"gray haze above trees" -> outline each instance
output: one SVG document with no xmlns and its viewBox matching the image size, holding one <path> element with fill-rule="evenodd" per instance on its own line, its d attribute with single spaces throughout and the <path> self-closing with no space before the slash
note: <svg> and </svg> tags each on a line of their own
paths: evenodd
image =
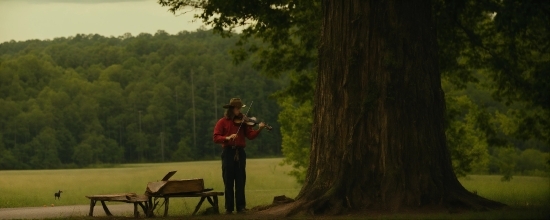
<svg viewBox="0 0 550 220">
<path fill-rule="evenodd" d="M 31 39 L 38 39 L 43 40 L 71 36 L 78 34 L 99 34 L 103 36 L 118 36 L 128 32 L 134 35 L 141 33 L 153 33 L 161 28 L 172 35 L 182 30 L 193 31 L 204 24 L 200 21 L 193 22 L 192 14 L 174 15 L 166 12 L 166 9 L 159 7 L 155 0 L 0 0 L 0 43 L 12 40 L 19 41 Z"/>
</svg>

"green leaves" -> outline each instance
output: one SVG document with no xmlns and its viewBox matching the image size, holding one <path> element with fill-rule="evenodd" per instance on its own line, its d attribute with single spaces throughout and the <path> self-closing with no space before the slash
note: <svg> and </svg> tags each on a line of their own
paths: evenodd
<svg viewBox="0 0 550 220">
<path fill-rule="evenodd" d="M 282 87 L 284 80 L 265 79 L 258 72 L 253 70 L 248 60 L 234 67 L 228 53 L 238 39 L 232 38 L 222 38 L 204 29 L 193 33 L 183 32 L 173 36 L 159 30 L 156 34 L 125 35 L 117 38 L 94 35 L 80 35 L 48 41 L 38 41 L 0 44 L 0 132 L 2 136 L 0 147 L 0 169 L 67 168 L 92 166 L 96 163 L 149 162 L 209 159 L 218 158 L 220 147 L 212 142 L 213 126 L 223 114 L 222 106 L 232 97 L 242 97 L 246 102 L 255 101 L 253 112 L 274 127 L 273 131 L 247 143 L 251 156 L 280 155 L 281 138 L 277 121 L 278 105 L 267 97 Z M 191 106 L 192 84 L 194 90 L 195 110 Z M 194 129 L 197 135 L 196 145 L 192 139 Z M 190 78 L 190 71 L 194 72 L 193 85 Z M 164 148 L 164 157 L 160 152 Z"/>
<path fill-rule="evenodd" d="M 279 99 L 279 105 L 281 106 L 282 110 L 279 115 L 279 122 L 284 129 L 281 130 L 282 138 L 282 151 L 285 156 L 285 158 L 282 164 L 288 164 L 293 166 L 294 170 L 291 171 L 290 175 L 294 176 L 300 184 L 305 181 L 305 176 L 309 162 L 309 154 L 311 146 L 311 128 L 313 120 L 312 115 L 313 109 L 311 100 L 306 101 L 302 103 L 298 102 L 292 97 L 289 96 L 284 98 Z"/>
<path fill-rule="evenodd" d="M 32 167 L 39 169 L 48 169 L 55 168 L 59 167 L 60 163 L 58 156 L 58 152 L 59 142 L 57 141 L 55 131 L 51 128 L 46 127 L 30 142 L 30 146 L 34 152 L 29 163 Z"/>
<path fill-rule="evenodd" d="M 481 111 L 466 95 L 456 97 L 447 96 L 448 119 L 448 123 L 446 131 L 447 145 L 450 150 L 453 168 L 457 176 L 464 176 L 472 171 L 479 172 L 483 172 L 487 170 L 488 160 L 489 160 L 488 145 L 485 135 L 477 125 L 479 115 Z"/>
<path fill-rule="evenodd" d="M 512 178 L 512 176 L 516 167 L 518 158 L 516 149 L 512 147 L 507 147 L 509 148 L 504 148 L 499 150 L 498 152 L 499 152 L 497 156 L 498 164 L 500 171 L 500 173 L 504 176 L 500 179 L 503 181 L 510 181 Z"/>
<path fill-rule="evenodd" d="M 550 30 L 548 26 L 550 3 L 543 1 L 536 1 L 506 0 L 502 1 L 486 0 L 481 1 L 465 0 L 455 0 L 451 1 L 435 1 L 434 8 L 438 25 L 438 40 L 440 48 L 442 72 L 453 78 L 458 78 L 457 82 L 473 79 L 467 70 L 485 69 L 487 74 L 494 83 L 494 97 L 510 102 L 524 101 L 533 105 L 542 107 L 548 111 L 550 95 L 545 88 L 550 86 L 549 68 L 550 54 L 550 44 L 547 40 L 550 36 Z"/>
<path fill-rule="evenodd" d="M 243 28 L 238 45 L 232 52 L 237 63 L 245 60 L 253 54 L 259 58 L 254 61 L 255 67 L 267 75 L 280 76 L 284 72 L 293 70 L 297 71 L 310 70 L 316 66 L 317 48 L 321 24 L 321 9 L 320 1 L 316 0 L 256 0 L 234 1 L 216 0 L 212 1 L 196 0 L 158 0 L 159 4 L 166 7 L 175 14 L 193 9 L 198 9 L 195 17 L 212 27 L 214 31 L 224 36 L 231 36 L 234 29 L 238 27 Z"/>
</svg>

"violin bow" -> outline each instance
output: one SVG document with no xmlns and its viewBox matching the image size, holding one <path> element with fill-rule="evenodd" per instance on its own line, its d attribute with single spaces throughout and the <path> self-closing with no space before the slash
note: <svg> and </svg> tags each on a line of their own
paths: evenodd
<svg viewBox="0 0 550 220">
<path fill-rule="evenodd" d="M 239 132 L 241 128 L 243 123 L 244 123 L 244 116 L 242 121 L 241 119 L 241 122 L 238 129 L 236 133 L 238 135 Z M 247 108 L 247 112 L 243 115 L 245 116 L 247 115 L 251 108 L 253 103 L 253 101 L 251 101 L 251 103 L 248 109 Z M 233 143 L 236 143 L 236 139 L 232 140 L 235 142 Z"/>
</svg>

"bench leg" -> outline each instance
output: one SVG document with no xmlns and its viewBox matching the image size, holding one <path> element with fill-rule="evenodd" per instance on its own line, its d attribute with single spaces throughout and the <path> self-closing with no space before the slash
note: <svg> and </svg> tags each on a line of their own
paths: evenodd
<svg viewBox="0 0 550 220">
<path fill-rule="evenodd" d="M 218 199 L 217 195 L 213 195 L 212 197 L 214 198 L 210 198 L 210 196 L 208 196 L 206 197 L 208 201 L 212 206 L 213 207 L 216 214 L 219 214 Z"/>
<path fill-rule="evenodd" d="M 218 200 L 218 196 L 216 195 L 213 196 L 214 204 L 214 210 L 217 214 L 221 213 L 219 211 Z"/>
<path fill-rule="evenodd" d="M 208 202 L 209 202 L 210 205 L 214 206 L 213 200 L 209 197 L 211 196 L 208 196 L 206 197 Z"/>
<path fill-rule="evenodd" d="M 191 214 L 194 215 L 197 213 L 205 199 L 205 196 L 203 196 L 196 207 L 193 213 Z"/>
<path fill-rule="evenodd" d="M 91 199 L 90 206 L 89 216 L 93 216 L 94 206 L 95 206 L 96 200 Z"/>
<path fill-rule="evenodd" d="M 104 201 L 101 201 L 102 206 L 107 216 L 112 216 L 112 215 L 106 205 Z"/>
<path fill-rule="evenodd" d="M 165 201 L 165 204 L 164 217 L 167 217 L 168 216 L 169 202 L 169 197 L 164 197 Z"/>
<path fill-rule="evenodd" d="M 153 217 L 153 210 L 154 206 L 153 201 L 153 197 L 151 196 L 149 196 L 148 201 L 147 208 L 146 217 Z"/>
<path fill-rule="evenodd" d="M 147 216 L 147 212 L 148 208 L 147 205 L 148 201 L 147 203 L 146 201 L 144 205 L 142 202 L 139 202 L 138 205 L 141 206 L 142 209 L 145 216 L 146 218 Z"/>
</svg>

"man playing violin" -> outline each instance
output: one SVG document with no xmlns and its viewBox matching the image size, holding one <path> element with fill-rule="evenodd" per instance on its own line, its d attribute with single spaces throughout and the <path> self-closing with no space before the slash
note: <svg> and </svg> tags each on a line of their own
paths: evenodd
<svg viewBox="0 0 550 220">
<path fill-rule="evenodd" d="M 222 159 L 222 175 L 225 187 L 225 206 L 227 214 L 231 214 L 235 209 L 235 199 L 237 212 L 242 212 L 246 211 L 245 194 L 246 170 L 245 172 L 246 160 L 246 154 L 244 150 L 246 146 L 245 137 L 251 140 L 255 139 L 266 125 L 263 122 L 259 123 L 259 129 L 254 131 L 253 127 L 242 122 L 247 120 L 246 115 L 241 113 L 241 108 L 245 107 L 240 99 L 236 98 L 232 98 L 229 104 L 223 106 L 226 110 L 224 116 L 215 125 L 213 138 L 215 143 L 222 145 L 223 149 L 221 157 Z"/>
</svg>

